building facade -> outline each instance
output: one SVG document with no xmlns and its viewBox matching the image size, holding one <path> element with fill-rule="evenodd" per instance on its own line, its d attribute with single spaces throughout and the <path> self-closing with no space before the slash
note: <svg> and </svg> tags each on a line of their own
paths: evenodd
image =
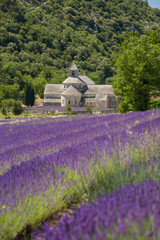
<svg viewBox="0 0 160 240">
<path fill-rule="evenodd" d="M 95 85 L 95 83 L 85 75 L 79 75 L 79 71 L 74 62 L 73 64 L 69 70 L 69 77 L 62 83 L 64 84 L 47 84 L 45 88 L 44 95 L 44 100 L 43 105 L 64 106 L 64 108 L 68 104 L 72 107 L 84 107 L 88 106 L 94 108 L 112 108 L 116 109 L 117 107 L 116 96 L 114 95 L 112 85 Z"/>
</svg>

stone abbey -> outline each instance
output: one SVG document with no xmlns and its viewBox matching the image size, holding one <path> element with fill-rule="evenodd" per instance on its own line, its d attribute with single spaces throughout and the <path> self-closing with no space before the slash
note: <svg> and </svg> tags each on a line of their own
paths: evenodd
<svg viewBox="0 0 160 240">
<path fill-rule="evenodd" d="M 68 103 L 71 107 L 85 107 L 87 106 L 97 108 L 117 108 L 116 96 L 114 95 L 112 85 L 95 85 L 95 83 L 85 75 L 79 75 L 79 71 L 75 63 L 73 63 L 73 64 L 69 69 L 69 77 L 61 84 L 47 84 L 45 88 L 44 95 L 44 105 L 63 106 L 65 107 Z"/>
</svg>

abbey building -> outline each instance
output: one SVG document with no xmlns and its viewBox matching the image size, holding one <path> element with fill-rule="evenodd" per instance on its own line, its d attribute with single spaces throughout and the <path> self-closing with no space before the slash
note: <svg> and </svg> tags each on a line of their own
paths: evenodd
<svg viewBox="0 0 160 240">
<path fill-rule="evenodd" d="M 64 84 L 47 84 L 45 88 L 44 95 L 44 105 L 62 106 L 66 106 L 68 104 L 72 107 L 84 107 L 89 106 L 92 108 L 117 108 L 116 96 L 114 95 L 112 85 L 95 85 L 95 83 L 85 75 L 79 75 L 79 71 L 75 63 L 70 67 L 69 72 L 69 77 L 62 83 Z"/>
</svg>

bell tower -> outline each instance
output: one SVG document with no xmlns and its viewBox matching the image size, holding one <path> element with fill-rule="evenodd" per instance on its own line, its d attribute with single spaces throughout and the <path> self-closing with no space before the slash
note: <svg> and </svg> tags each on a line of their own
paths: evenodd
<svg viewBox="0 0 160 240">
<path fill-rule="evenodd" d="M 78 77 L 78 73 L 79 71 L 75 63 L 73 63 L 71 67 L 69 69 L 69 73 L 70 77 Z"/>
</svg>

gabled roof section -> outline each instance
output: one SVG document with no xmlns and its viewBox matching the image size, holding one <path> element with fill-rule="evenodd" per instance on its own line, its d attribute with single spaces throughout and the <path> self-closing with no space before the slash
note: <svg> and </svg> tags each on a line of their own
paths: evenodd
<svg viewBox="0 0 160 240">
<path fill-rule="evenodd" d="M 83 80 L 87 85 L 95 85 L 95 83 L 89 78 L 85 75 L 80 75 L 79 78 Z"/>
<path fill-rule="evenodd" d="M 69 69 L 70 70 L 74 71 L 77 70 L 78 70 L 78 68 L 74 62 Z"/>
<path fill-rule="evenodd" d="M 78 77 L 69 77 L 62 83 L 66 84 L 64 83 L 72 83 L 70 84 L 79 83 L 83 83 L 85 82 Z"/>
<path fill-rule="evenodd" d="M 62 92 L 63 97 L 64 95 L 67 96 L 79 96 L 80 95 L 81 96 L 82 95 L 76 88 L 71 85 L 71 86 L 67 88 L 67 89 Z"/>
<path fill-rule="evenodd" d="M 62 84 L 46 84 L 45 90 L 44 91 L 44 95 L 47 94 L 53 95 L 54 94 L 61 94 L 61 92 L 64 88 Z"/>
<path fill-rule="evenodd" d="M 113 93 L 113 89 L 112 85 L 88 85 L 88 89 L 84 94 L 84 96 L 95 95 L 100 94 L 104 95 L 102 94 L 111 94 L 111 95 L 115 93 Z"/>
</svg>

